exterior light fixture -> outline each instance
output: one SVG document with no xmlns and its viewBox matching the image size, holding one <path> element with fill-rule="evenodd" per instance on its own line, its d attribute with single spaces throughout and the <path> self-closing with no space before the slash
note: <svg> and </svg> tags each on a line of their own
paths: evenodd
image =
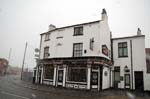
<svg viewBox="0 0 150 99">
<path fill-rule="evenodd" d="M 124 72 L 129 72 L 129 71 L 127 64 L 124 68 Z"/>
</svg>

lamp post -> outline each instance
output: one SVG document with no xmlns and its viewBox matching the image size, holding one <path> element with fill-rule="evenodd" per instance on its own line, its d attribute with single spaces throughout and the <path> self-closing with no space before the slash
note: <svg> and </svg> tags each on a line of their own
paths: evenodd
<svg viewBox="0 0 150 99">
<path fill-rule="evenodd" d="M 38 67 L 40 55 L 38 54 L 40 54 L 40 50 L 37 48 L 35 48 L 35 55 L 36 65 L 33 75 L 33 82 L 34 84 L 36 80 L 37 82 L 38 78 Z"/>
</svg>

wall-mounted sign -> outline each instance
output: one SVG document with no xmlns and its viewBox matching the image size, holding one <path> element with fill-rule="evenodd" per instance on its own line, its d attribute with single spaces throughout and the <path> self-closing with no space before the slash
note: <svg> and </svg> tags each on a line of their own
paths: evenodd
<svg viewBox="0 0 150 99">
<path fill-rule="evenodd" d="M 91 38 L 90 41 L 90 47 L 89 45 L 91 51 L 92 49 L 93 51 L 94 39 L 94 38 Z"/>
<path fill-rule="evenodd" d="M 39 58 L 40 55 L 39 54 L 35 54 L 35 57 L 38 58 Z"/>
<path fill-rule="evenodd" d="M 108 75 L 107 71 L 105 71 L 104 74 L 106 77 Z"/>
<path fill-rule="evenodd" d="M 106 45 L 102 45 L 102 53 L 107 56 L 108 56 L 108 49 Z"/>
<path fill-rule="evenodd" d="M 37 48 L 35 48 L 35 52 L 37 53 L 41 51 Z"/>
</svg>

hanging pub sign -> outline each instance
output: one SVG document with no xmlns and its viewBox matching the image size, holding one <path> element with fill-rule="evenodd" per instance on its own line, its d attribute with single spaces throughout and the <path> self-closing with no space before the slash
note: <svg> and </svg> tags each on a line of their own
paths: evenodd
<svg viewBox="0 0 150 99">
<path fill-rule="evenodd" d="M 107 56 L 108 56 L 108 49 L 106 45 L 102 45 L 102 53 Z"/>
</svg>

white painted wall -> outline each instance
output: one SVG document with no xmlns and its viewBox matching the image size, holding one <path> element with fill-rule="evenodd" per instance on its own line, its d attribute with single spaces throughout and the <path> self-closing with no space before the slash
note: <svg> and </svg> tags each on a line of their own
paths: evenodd
<svg viewBox="0 0 150 99">
<path fill-rule="evenodd" d="M 103 75 L 102 85 L 102 89 L 105 89 L 110 88 L 110 69 L 107 67 L 103 67 Z M 107 76 L 106 77 L 104 73 L 107 72 Z"/>
<path fill-rule="evenodd" d="M 146 88 L 145 83 L 146 82 L 148 81 L 145 80 L 146 66 L 146 60 L 145 45 L 145 38 L 144 37 L 142 38 L 143 37 L 136 39 L 133 40 L 133 44 L 132 45 L 134 49 L 133 50 L 133 70 L 136 71 L 143 71 L 143 75 L 144 77 L 143 76 L 144 81 L 144 85 Z M 135 84 L 135 81 L 133 81 L 133 88 L 135 89 L 135 85 L 134 87 Z M 134 80 L 134 75 L 133 78 Z"/>
<path fill-rule="evenodd" d="M 120 66 L 121 71 L 120 72 L 120 76 L 124 76 L 124 67 L 127 65 L 130 70 L 130 79 L 131 78 L 131 59 L 130 46 L 130 40 L 132 40 L 132 47 L 133 63 L 133 89 L 135 89 L 134 72 L 135 71 L 143 71 L 144 86 L 144 90 L 150 90 L 150 83 L 148 85 L 149 80 L 150 81 L 149 76 L 146 72 L 146 62 L 145 47 L 145 37 L 141 36 L 137 36 L 139 37 L 126 38 L 122 39 L 117 39 L 113 40 L 113 54 L 114 62 L 114 66 Z M 122 58 L 118 58 L 118 43 L 121 42 L 127 42 L 128 46 L 128 57 Z M 121 81 L 119 85 L 119 88 L 124 88 L 124 81 Z M 130 80 L 130 83 L 132 83 L 132 79 L 131 79 Z"/>
<path fill-rule="evenodd" d="M 111 55 L 111 50 L 110 52 L 111 48 L 111 42 L 110 44 L 111 40 L 110 42 L 111 38 L 110 35 L 110 31 L 108 23 L 107 16 L 105 16 L 106 18 L 106 20 L 102 20 L 100 23 L 100 37 L 99 35 L 100 39 L 99 40 L 103 42 L 100 42 L 101 44 L 102 45 L 106 44 L 108 48 L 109 52 L 109 55 Z M 107 57 L 103 54 L 101 55 L 104 57 L 109 58 L 109 56 Z M 102 50 L 100 50 L 100 53 L 102 53 Z M 99 48 L 101 49 L 102 49 L 102 48 Z M 103 46 L 100 46 L 101 47 Z"/>
<path fill-rule="evenodd" d="M 50 39 L 49 41 L 45 41 L 45 34 L 41 35 L 42 37 L 41 42 L 41 46 L 40 59 L 43 59 L 44 47 L 49 46 L 50 48 L 49 50 L 50 54 L 49 58 L 64 57 L 72 57 L 73 53 L 73 43 L 83 43 L 83 56 L 101 56 L 105 57 L 109 59 L 109 58 L 102 54 L 102 50 L 101 46 L 104 44 L 107 45 L 107 46 L 110 51 L 110 31 L 108 25 L 107 20 L 102 20 L 99 22 L 90 24 L 86 24 L 82 25 L 83 27 L 83 35 L 79 36 L 73 36 L 74 32 L 74 27 L 69 27 L 61 29 L 56 30 L 51 32 L 50 35 Z M 94 46 L 93 50 L 94 51 L 90 50 L 89 45 L 91 37 L 92 38 L 94 38 Z M 59 43 L 63 44 L 61 46 L 57 46 L 58 42 Z M 56 38 L 60 36 L 64 38 L 56 39 Z M 87 50 L 87 53 L 84 53 L 84 50 Z"/>
<path fill-rule="evenodd" d="M 144 90 L 146 91 L 150 91 L 150 74 L 146 73 L 143 75 L 145 75 L 144 78 L 145 82 L 144 83 Z"/>
<path fill-rule="evenodd" d="M 131 61 L 130 47 L 129 48 L 130 44 L 130 40 L 124 39 L 119 39 L 117 40 L 113 40 L 113 52 L 114 66 L 120 66 L 120 76 L 124 76 L 124 66 L 125 68 L 126 64 L 131 71 L 131 64 L 130 59 Z M 127 42 L 128 50 L 128 57 L 126 58 L 127 57 L 123 58 L 118 58 L 118 43 L 121 42 Z M 120 88 L 124 88 L 124 81 L 122 81 L 120 82 L 118 87 Z"/>
</svg>

